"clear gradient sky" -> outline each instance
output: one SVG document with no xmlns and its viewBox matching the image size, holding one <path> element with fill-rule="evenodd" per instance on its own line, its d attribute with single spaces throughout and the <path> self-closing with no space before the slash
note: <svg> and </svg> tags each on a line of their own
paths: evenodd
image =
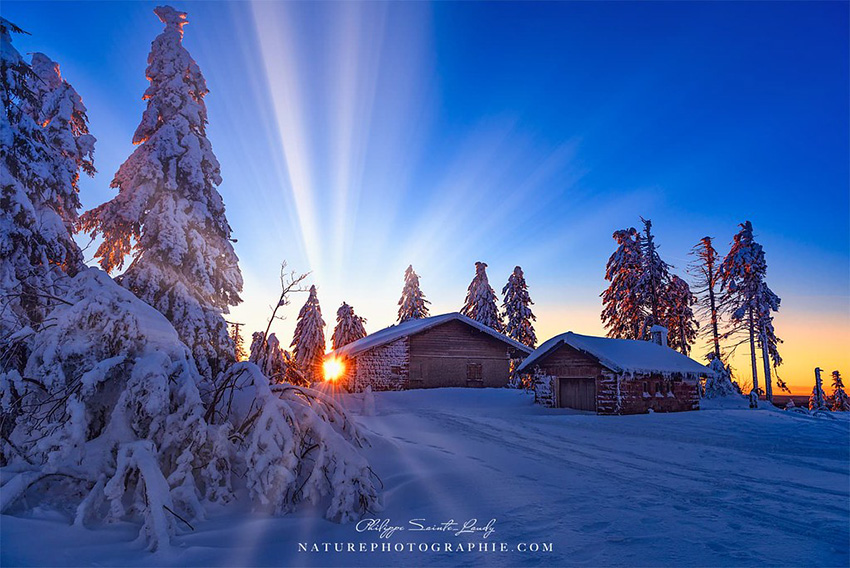
<svg viewBox="0 0 850 568">
<path fill-rule="evenodd" d="M 682 275 L 690 248 L 704 235 L 714 236 L 723 255 L 739 223 L 749 218 L 767 252 L 769 285 L 783 298 L 776 328 L 785 341 L 780 375 L 798 392 L 810 392 L 814 366 L 850 373 L 850 154 L 848 8 L 847 2 L 525 3 L 289 3 L 267 2 L 172 2 L 190 15 L 184 42 L 208 81 L 209 136 L 222 167 L 224 197 L 245 279 L 244 302 L 229 317 L 262 330 L 277 294 L 280 260 L 300 271 L 312 271 L 330 334 L 337 306 L 345 299 L 374 331 L 394 322 L 404 268 L 412 262 L 435 314 L 460 309 L 477 260 L 488 262 L 491 284 L 499 291 L 516 263 L 523 266 L 535 304 L 540 341 L 560 332 L 603 333 L 599 315 L 605 261 L 614 249 L 613 230 L 638 224 L 640 215 L 652 218 L 663 257 Z M 22 53 L 42 51 L 55 59 L 88 106 L 99 174 L 81 185 L 86 210 L 111 198 L 110 179 L 132 150 L 131 137 L 141 117 L 147 52 L 162 27 L 148 2 L 3 2 L 2 15 L 33 34 L 14 41 Z M 302 296 L 298 296 L 273 328 L 288 344 Z M 741 379 L 749 380 L 748 353 L 733 362 Z"/>
</svg>

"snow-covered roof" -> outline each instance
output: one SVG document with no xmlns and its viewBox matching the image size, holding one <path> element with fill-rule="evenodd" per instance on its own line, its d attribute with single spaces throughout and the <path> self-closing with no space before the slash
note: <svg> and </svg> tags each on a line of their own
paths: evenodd
<svg viewBox="0 0 850 568">
<path fill-rule="evenodd" d="M 328 354 L 329 357 L 351 357 L 363 352 L 392 342 L 401 338 L 420 333 L 437 326 L 452 321 L 460 321 L 507 344 L 516 349 L 528 354 L 532 352 L 530 348 L 460 313 L 455 312 L 419 319 L 413 319 L 406 322 L 388 327 L 335 350 Z"/>
<path fill-rule="evenodd" d="M 568 345 L 595 358 L 605 367 L 617 373 L 629 373 L 633 374 L 648 373 L 679 373 L 692 376 L 711 375 L 711 370 L 683 354 L 668 347 L 664 347 L 650 341 L 622 339 L 582 335 L 568 332 L 552 338 L 540 345 L 518 368 L 518 372 L 529 372 L 549 354 L 562 345 Z"/>
</svg>

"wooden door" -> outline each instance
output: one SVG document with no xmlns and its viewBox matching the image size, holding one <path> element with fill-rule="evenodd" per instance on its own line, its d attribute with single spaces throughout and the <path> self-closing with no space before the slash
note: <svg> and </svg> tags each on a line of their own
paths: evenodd
<svg viewBox="0 0 850 568">
<path fill-rule="evenodd" d="M 578 378 L 571 377 L 569 378 L 559 378 L 559 407 L 590 411 L 596 411 L 596 388 L 595 379 L 582 377 Z"/>
</svg>

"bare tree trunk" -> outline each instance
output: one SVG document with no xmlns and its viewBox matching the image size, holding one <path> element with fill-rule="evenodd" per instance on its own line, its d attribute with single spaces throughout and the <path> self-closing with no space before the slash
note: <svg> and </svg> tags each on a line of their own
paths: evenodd
<svg viewBox="0 0 850 568">
<path fill-rule="evenodd" d="M 710 306 L 710 315 L 712 330 L 712 335 L 715 357 L 719 360 L 721 360 L 719 327 L 718 318 L 718 313 L 714 288 L 714 279 L 713 266 L 709 263 L 708 270 L 708 290 Z"/>
<path fill-rule="evenodd" d="M 753 383 L 753 389 L 757 392 L 759 388 L 758 377 L 757 358 L 756 353 L 755 340 L 754 319 L 751 307 L 748 313 L 748 322 L 749 340 L 751 356 L 752 375 Z"/>
<path fill-rule="evenodd" d="M 767 400 L 772 402 L 773 398 L 772 387 L 772 378 L 771 373 L 769 352 L 766 346 L 766 339 L 764 333 L 761 334 L 762 352 L 765 380 L 765 395 Z"/>
</svg>

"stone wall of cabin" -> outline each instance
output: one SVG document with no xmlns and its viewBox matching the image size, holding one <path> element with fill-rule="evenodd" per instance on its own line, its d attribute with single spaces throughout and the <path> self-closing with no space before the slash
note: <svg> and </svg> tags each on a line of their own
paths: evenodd
<svg viewBox="0 0 850 568">
<path fill-rule="evenodd" d="M 403 390 L 408 388 L 409 382 L 409 338 L 402 338 L 388 344 L 363 352 L 346 362 L 346 386 L 350 392 L 362 392 L 367 385 L 371 385 L 373 391 Z"/>
<path fill-rule="evenodd" d="M 622 397 L 623 393 L 622 384 L 617 374 L 606 371 L 602 371 L 596 379 L 597 399 L 597 414 L 611 415 L 616 414 L 628 414 L 632 412 L 623 412 Z"/>
<path fill-rule="evenodd" d="M 620 379 L 621 405 L 620 414 L 629 414 L 646 413 L 651 409 L 655 412 L 673 412 L 695 410 L 699 410 L 699 396 L 696 382 L 687 380 L 680 376 L 664 377 L 658 374 L 653 374 Z"/>
<path fill-rule="evenodd" d="M 533 374 L 532 381 L 532 386 L 535 396 L 535 403 L 539 404 L 545 407 L 552 408 L 556 406 L 557 402 L 555 398 L 555 390 L 557 387 L 557 378 L 540 372 Z"/>
</svg>

